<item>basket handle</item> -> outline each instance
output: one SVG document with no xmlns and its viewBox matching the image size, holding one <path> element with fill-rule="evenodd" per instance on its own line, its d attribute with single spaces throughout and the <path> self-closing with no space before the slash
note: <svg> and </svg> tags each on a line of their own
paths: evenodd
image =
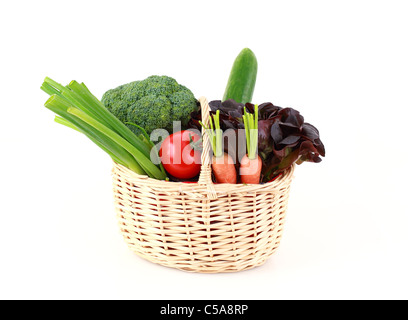
<svg viewBox="0 0 408 320">
<path fill-rule="evenodd" d="M 202 129 L 203 147 L 201 157 L 201 169 L 199 178 L 198 183 L 201 185 L 207 185 L 207 197 L 210 199 L 217 199 L 217 194 L 215 190 L 214 185 L 212 181 L 211 160 L 211 147 L 208 135 L 205 129 L 203 127 Z M 202 122 L 208 129 L 209 125 L 210 109 L 207 99 L 205 97 L 201 97 L 199 100 L 201 106 L 201 110 Z"/>
</svg>

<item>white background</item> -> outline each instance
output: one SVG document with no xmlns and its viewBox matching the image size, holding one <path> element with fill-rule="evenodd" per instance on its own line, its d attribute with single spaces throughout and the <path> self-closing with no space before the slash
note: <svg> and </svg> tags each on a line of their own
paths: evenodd
<svg viewBox="0 0 408 320">
<path fill-rule="evenodd" d="M 0 125 L 0 299 L 407 299 L 408 269 L 407 151 L 408 67 L 408 8 L 405 1 L 138 1 L 3 1 L 0 5 L 1 120 Z M 317 126 L 328 153 L 321 164 L 303 164 L 296 169 L 282 242 L 277 252 L 261 267 L 233 274 L 194 274 L 163 267 L 143 260 L 129 250 L 122 239 L 115 218 L 111 188 L 111 159 L 84 137 L 53 122 L 53 114 L 42 106 L 48 96 L 39 89 L 44 77 L 48 76 L 64 84 L 74 79 L 84 82 L 98 98 L 109 88 L 154 74 L 172 76 L 192 90 L 197 97 L 204 95 L 210 100 L 221 99 L 233 60 L 243 47 L 250 47 L 258 57 L 259 71 L 253 102 L 271 101 L 276 105 L 298 109 L 308 122 Z"/>
</svg>

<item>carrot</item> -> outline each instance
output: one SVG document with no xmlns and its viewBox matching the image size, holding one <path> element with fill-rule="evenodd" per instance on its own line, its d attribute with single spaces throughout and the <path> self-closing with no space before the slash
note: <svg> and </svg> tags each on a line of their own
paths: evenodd
<svg viewBox="0 0 408 320">
<path fill-rule="evenodd" d="M 213 157 L 212 162 L 212 166 L 213 172 L 218 183 L 229 183 L 236 184 L 237 180 L 237 176 L 234 162 L 231 156 L 227 153 L 223 153 L 221 156 L 217 157 Z"/>
<path fill-rule="evenodd" d="M 258 154 L 255 159 L 250 159 L 247 154 L 241 159 L 240 168 L 241 182 L 247 184 L 259 184 L 262 167 L 262 161 Z"/>
<path fill-rule="evenodd" d="M 218 109 L 214 118 L 214 125 L 211 116 L 210 119 L 210 129 L 208 128 L 200 121 L 200 123 L 207 132 L 210 139 L 210 143 L 213 150 L 212 167 L 215 178 L 217 183 L 230 183 L 235 184 L 237 181 L 237 175 L 235 167 L 234 161 L 231 156 L 223 151 L 223 140 L 222 131 L 220 127 L 219 118 L 220 111 Z"/>
<path fill-rule="evenodd" d="M 258 139 L 258 105 L 255 105 L 254 114 L 250 114 L 246 112 L 245 108 L 243 117 L 245 129 L 246 137 L 247 149 L 247 153 L 241 160 L 240 166 L 240 170 L 241 182 L 248 184 L 259 184 L 262 167 L 262 161 L 257 153 Z"/>
</svg>

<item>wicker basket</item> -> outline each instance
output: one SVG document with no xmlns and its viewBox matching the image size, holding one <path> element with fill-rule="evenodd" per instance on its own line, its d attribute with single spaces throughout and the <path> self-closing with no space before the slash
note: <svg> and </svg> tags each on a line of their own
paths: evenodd
<svg viewBox="0 0 408 320">
<path fill-rule="evenodd" d="M 207 134 L 203 132 L 202 166 L 198 183 L 189 183 L 161 181 L 137 174 L 115 162 L 112 173 L 113 177 L 115 208 L 121 232 L 129 248 L 140 256 L 152 262 L 186 271 L 209 273 L 240 271 L 262 265 L 278 247 L 281 239 L 287 206 L 290 186 L 294 170 L 293 166 L 272 182 L 256 185 L 232 184 L 214 184 L 211 179 L 210 146 Z M 201 97 L 200 102 L 202 110 L 203 123 L 208 124 L 209 116 L 209 107 L 206 99 Z"/>
</svg>

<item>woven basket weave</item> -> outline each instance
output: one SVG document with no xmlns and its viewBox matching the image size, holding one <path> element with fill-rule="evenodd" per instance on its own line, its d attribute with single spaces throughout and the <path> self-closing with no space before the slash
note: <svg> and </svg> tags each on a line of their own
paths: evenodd
<svg viewBox="0 0 408 320">
<path fill-rule="evenodd" d="M 161 181 L 137 174 L 115 162 L 112 170 L 115 208 L 121 232 L 129 248 L 140 256 L 152 262 L 186 271 L 209 273 L 240 271 L 262 265 L 278 247 L 281 239 L 287 206 L 290 186 L 293 177 L 294 165 L 272 182 L 255 185 L 233 184 L 214 184 L 211 177 L 210 146 L 207 134 L 203 132 L 202 166 L 198 183 L 190 183 Z M 206 98 L 200 98 L 203 123 L 208 125 L 209 115 L 209 107 Z"/>
</svg>

